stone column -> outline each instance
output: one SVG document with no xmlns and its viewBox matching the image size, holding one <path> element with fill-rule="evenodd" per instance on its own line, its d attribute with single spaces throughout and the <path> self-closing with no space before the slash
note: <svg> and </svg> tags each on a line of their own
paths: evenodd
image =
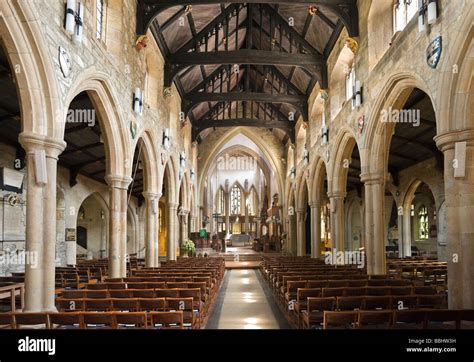
<svg viewBox="0 0 474 362">
<path fill-rule="evenodd" d="M 128 186 L 131 182 L 131 178 L 118 175 L 106 175 L 105 180 L 109 187 L 110 196 L 109 225 L 108 269 L 109 277 L 114 278 L 126 276 L 126 251 L 127 217 L 127 194 Z"/>
<path fill-rule="evenodd" d="M 434 137 L 438 147 L 444 154 L 444 176 L 447 231 L 448 290 L 449 290 L 448 298 L 449 309 L 474 309 L 474 269 L 472 265 L 474 258 L 474 130 L 467 130 L 442 134 Z M 465 167 L 464 177 L 454 177 L 455 167 L 461 167 L 461 159 L 456 160 L 455 151 L 455 142 L 466 142 Z"/>
<path fill-rule="evenodd" d="M 189 238 L 188 229 L 188 218 L 189 210 L 182 210 L 180 215 L 179 216 L 180 239 L 180 246 L 182 247 L 185 241 Z"/>
<path fill-rule="evenodd" d="M 304 256 L 306 255 L 305 224 L 305 210 L 303 209 L 297 209 L 296 212 L 297 225 L 296 226 L 296 246 L 297 256 Z"/>
<path fill-rule="evenodd" d="M 344 225 L 345 208 L 344 207 L 344 196 L 338 193 L 334 193 L 329 197 L 331 206 L 331 249 L 335 248 L 339 251 L 344 251 L 345 240 L 344 233 L 345 230 Z"/>
<path fill-rule="evenodd" d="M 289 222 L 289 226 L 288 231 L 289 229 L 288 240 L 288 252 L 293 256 L 297 255 L 297 228 L 296 215 L 290 215 L 288 216 Z"/>
<path fill-rule="evenodd" d="M 310 202 L 311 214 L 311 241 L 312 239 L 311 256 L 313 258 L 321 258 L 321 251 L 322 253 L 321 246 L 321 206 L 319 202 Z"/>
<path fill-rule="evenodd" d="M 247 202 L 249 194 L 248 193 L 244 193 L 244 230 L 245 234 L 249 235 L 249 212 Z"/>
<path fill-rule="evenodd" d="M 145 259 L 145 263 L 146 267 L 158 267 L 158 217 L 159 207 L 158 205 L 161 195 L 151 192 L 142 192 L 145 199 Z"/>
<path fill-rule="evenodd" d="M 54 300 L 55 291 L 56 227 L 56 191 L 57 161 L 60 153 L 66 148 L 65 141 L 53 139 L 38 135 L 21 133 L 19 137 L 19 141 L 25 150 L 27 159 L 27 191 L 26 216 L 27 220 L 26 229 L 26 248 L 27 256 L 25 268 L 25 312 L 55 311 Z M 37 184 L 35 165 L 35 151 L 44 151 L 46 158 L 45 170 L 47 177 L 46 184 Z"/>
<path fill-rule="evenodd" d="M 402 241 L 403 257 L 408 257 L 412 255 L 411 252 L 412 237 L 411 218 L 411 209 L 410 205 L 408 205 L 403 208 L 402 223 Z"/>
<path fill-rule="evenodd" d="M 402 258 L 404 254 L 404 250 L 403 241 L 404 240 L 403 235 L 403 229 L 404 231 L 403 224 L 403 214 L 398 214 L 398 220 L 397 218 L 398 224 L 398 254 L 399 258 Z"/>
<path fill-rule="evenodd" d="M 178 204 L 172 203 L 168 203 L 167 206 L 168 217 L 167 219 L 168 223 L 167 244 L 167 261 L 176 261 L 177 258 L 176 251 L 177 229 L 176 231 L 177 223 L 177 212 Z"/>
<path fill-rule="evenodd" d="M 229 194 L 228 192 L 224 192 L 225 208 L 225 216 L 226 230 L 226 234 L 231 234 L 230 225 L 230 201 Z"/>
<path fill-rule="evenodd" d="M 382 175 L 372 174 L 362 174 L 360 180 L 364 183 L 365 197 L 365 201 L 366 223 L 365 227 L 366 235 L 366 247 L 365 251 L 366 255 L 367 271 L 369 275 L 377 275 L 386 274 L 385 234 L 384 201 L 384 181 Z"/>
</svg>

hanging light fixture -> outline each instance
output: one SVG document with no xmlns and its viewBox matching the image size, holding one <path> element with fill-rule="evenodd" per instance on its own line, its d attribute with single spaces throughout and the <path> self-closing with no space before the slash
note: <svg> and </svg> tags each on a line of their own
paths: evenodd
<svg viewBox="0 0 474 362">
<path fill-rule="evenodd" d="M 186 155 L 184 151 L 180 153 L 180 165 L 183 169 L 186 165 Z"/>
<path fill-rule="evenodd" d="M 195 172 L 194 168 L 191 168 L 190 173 L 190 177 L 191 181 L 194 181 L 195 179 Z"/>
<path fill-rule="evenodd" d="M 357 108 L 361 106 L 362 102 L 362 89 L 361 82 L 357 80 L 354 85 L 353 90 L 354 88 L 352 99 L 353 104 L 353 108 Z"/>
<path fill-rule="evenodd" d="M 428 20 L 428 24 L 432 25 L 433 24 L 436 22 L 437 16 L 437 0 L 429 0 L 428 7 L 428 16 L 427 14 Z"/>
</svg>

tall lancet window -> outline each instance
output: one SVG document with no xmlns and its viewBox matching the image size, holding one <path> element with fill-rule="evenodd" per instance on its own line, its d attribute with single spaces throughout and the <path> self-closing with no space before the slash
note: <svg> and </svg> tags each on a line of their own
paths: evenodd
<svg viewBox="0 0 474 362">
<path fill-rule="evenodd" d="M 235 184 L 232 188 L 231 193 L 231 214 L 234 215 L 239 215 L 241 212 L 241 188 L 236 185 Z"/>
</svg>

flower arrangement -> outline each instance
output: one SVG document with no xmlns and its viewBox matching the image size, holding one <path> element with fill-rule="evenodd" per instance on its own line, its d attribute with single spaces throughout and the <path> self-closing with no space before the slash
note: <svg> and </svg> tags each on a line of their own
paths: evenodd
<svg viewBox="0 0 474 362">
<path fill-rule="evenodd" d="M 194 242 L 191 240 L 186 240 L 183 244 L 183 248 L 188 254 L 193 254 L 195 252 L 196 248 Z"/>
</svg>

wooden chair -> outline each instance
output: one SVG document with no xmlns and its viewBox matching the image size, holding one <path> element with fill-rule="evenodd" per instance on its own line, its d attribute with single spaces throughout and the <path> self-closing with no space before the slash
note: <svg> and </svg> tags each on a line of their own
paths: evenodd
<svg viewBox="0 0 474 362">
<path fill-rule="evenodd" d="M 134 289 L 138 290 L 143 289 L 149 289 L 148 284 L 149 283 L 143 282 L 128 282 L 127 284 L 127 288 L 130 289 Z"/>
<path fill-rule="evenodd" d="M 358 318 L 358 313 L 353 311 L 339 311 L 335 312 L 331 311 L 325 311 L 323 319 L 323 329 L 350 329 L 355 328 Z"/>
<path fill-rule="evenodd" d="M 13 329 L 14 327 L 14 319 L 12 314 L 10 313 L 0 313 L 0 329 Z"/>
<path fill-rule="evenodd" d="M 133 292 L 133 290 L 126 289 L 124 290 L 110 290 L 108 291 L 110 298 L 132 298 L 134 297 Z"/>
<path fill-rule="evenodd" d="M 416 286 L 412 289 L 414 289 L 414 294 L 421 295 L 436 295 L 437 293 L 436 287 L 430 286 Z"/>
<path fill-rule="evenodd" d="M 431 310 L 426 312 L 425 327 L 429 329 L 454 329 L 459 328 L 459 311 L 455 310 Z"/>
<path fill-rule="evenodd" d="M 391 327 L 393 316 L 393 312 L 390 310 L 386 310 L 382 311 L 359 311 L 358 317 L 357 328 L 362 329 L 387 329 Z"/>
<path fill-rule="evenodd" d="M 418 300 L 417 304 L 418 308 L 431 308 L 440 309 L 444 308 L 446 303 L 446 299 L 444 295 L 418 295 L 417 301 Z"/>
<path fill-rule="evenodd" d="M 345 288 L 345 296 L 365 296 L 366 294 L 366 287 L 349 287 Z"/>
<path fill-rule="evenodd" d="M 417 305 L 418 301 L 417 296 L 413 295 L 395 295 L 397 296 L 392 295 L 391 298 L 391 305 L 393 309 L 399 309 L 397 310 L 406 309 L 413 309 L 417 308 Z"/>
<path fill-rule="evenodd" d="M 360 287 L 358 288 L 366 287 L 367 285 L 367 280 L 349 280 L 348 283 L 348 287 Z"/>
<path fill-rule="evenodd" d="M 152 298 L 156 297 L 156 294 L 154 290 L 152 289 L 145 289 L 139 290 L 141 289 L 137 289 L 133 290 L 133 297 L 136 298 Z"/>
<path fill-rule="evenodd" d="M 112 310 L 111 299 L 105 298 L 107 299 L 85 299 L 85 305 L 84 310 L 87 311 L 99 311 L 106 312 Z"/>
<path fill-rule="evenodd" d="M 468 309 L 464 310 L 459 310 L 458 322 L 459 320 L 458 325 L 460 329 L 474 329 L 474 309 Z"/>
<path fill-rule="evenodd" d="M 369 286 L 368 288 L 367 286 L 366 292 L 368 296 L 385 296 L 390 295 L 390 287 L 383 286 L 379 286 L 373 287 L 374 286 Z"/>
<path fill-rule="evenodd" d="M 61 313 L 51 313 L 47 316 L 49 316 L 49 325 L 51 329 L 79 329 L 83 328 L 83 320 L 81 312 L 63 312 L 65 313 L 59 312 Z"/>
<path fill-rule="evenodd" d="M 296 316 L 296 321 L 299 329 L 301 326 L 301 312 L 307 308 L 307 299 L 310 297 L 321 297 L 321 288 L 298 288 L 296 302 L 292 304 L 293 310 Z M 287 308 L 291 311 L 291 305 Z"/>
<path fill-rule="evenodd" d="M 69 299 L 80 299 L 86 297 L 86 291 L 84 290 L 63 290 L 61 293 L 61 297 Z"/>
<path fill-rule="evenodd" d="M 413 289 L 411 286 L 391 286 L 390 289 L 390 294 L 393 295 L 399 296 L 404 295 L 412 295 Z"/>
<path fill-rule="evenodd" d="M 325 297 L 335 297 L 344 296 L 344 294 L 345 288 L 341 287 L 339 288 L 323 288 L 322 291 L 322 296 Z"/>
<path fill-rule="evenodd" d="M 393 318 L 393 328 L 398 329 L 423 329 L 425 326 L 425 319 L 426 311 L 420 310 L 395 310 Z"/>
<path fill-rule="evenodd" d="M 185 328 L 189 328 L 193 329 L 200 328 L 200 317 L 198 312 L 194 308 L 193 297 L 189 297 L 187 298 L 166 298 L 166 311 L 183 311 L 183 325 Z"/>
<path fill-rule="evenodd" d="M 350 297 L 337 297 L 337 309 L 343 311 L 358 310 L 362 308 L 364 301 L 365 297 L 363 296 L 352 296 Z"/>
<path fill-rule="evenodd" d="M 83 324 L 84 328 L 89 329 L 111 329 L 116 328 L 116 323 L 115 314 L 110 312 L 82 312 L 83 320 Z"/>
<path fill-rule="evenodd" d="M 336 303 L 336 297 L 329 297 L 315 298 L 309 297 L 311 298 L 307 298 L 307 309 L 302 312 L 303 328 L 308 329 L 314 326 L 320 326 L 323 321 L 323 314 L 325 310 L 334 310 Z"/>
<path fill-rule="evenodd" d="M 59 298 L 57 299 L 56 300 L 56 306 L 59 312 L 72 312 L 83 311 L 85 306 L 84 299 L 69 299 Z"/>
<path fill-rule="evenodd" d="M 390 309 L 391 307 L 391 298 L 388 296 L 366 296 L 365 298 L 364 296 L 364 301 L 362 307 L 363 310 Z"/>
<path fill-rule="evenodd" d="M 85 298 L 92 299 L 104 299 L 109 297 L 108 290 L 91 290 L 85 292 L 86 296 Z"/>
<path fill-rule="evenodd" d="M 154 290 L 155 294 L 155 297 L 160 298 L 175 298 L 179 297 L 179 291 L 176 289 L 156 289 Z"/>
<path fill-rule="evenodd" d="M 150 314 L 151 324 L 152 328 L 163 329 L 184 329 L 183 322 L 183 311 L 177 311 L 175 312 L 151 312 Z"/>
<path fill-rule="evenodd" d="M 124 313 L 115 313 L 116 325 L 118 329 L 147 329 L 147 314 L 144 312 L 126 312 Z"/>
<path fill-rule="evenodd" d="M 344 280 L 329 280 L 327 286 L 328 288 L 332 288 L 345 287 L 348 285 L 348 282 Z"/>
<path fill-rule="evenodd" d="M 164 289 L 166 287 L 166 283 L 164 282 L 147 282 L 147 289 Z"/>
<path fill-rule="evenodd" d="M 49 324 L 48 317 L 46 313 L 14 313 L 13 316 L 15 329 L 49 329 Z"/>
<path fill-rule="evenodd" d="M 166 307 L 165 298 L 139 298 L 138 301 L 138 310 L 141 311 L 165 311 Z"/>
<path fill-rule="evenodd" d="M 172 289 L 177 289 L 188 288 L 188 282 L 168 282 L 170 283 L 166 283 L 167 288 Z"/>
<path fill-rule="evenodd" d="M 111 298 L 111 310 L 116 311 L 121 311 L 134 312 L 138 310 L 138 299 L 134 298 Z"/>
</svg>

